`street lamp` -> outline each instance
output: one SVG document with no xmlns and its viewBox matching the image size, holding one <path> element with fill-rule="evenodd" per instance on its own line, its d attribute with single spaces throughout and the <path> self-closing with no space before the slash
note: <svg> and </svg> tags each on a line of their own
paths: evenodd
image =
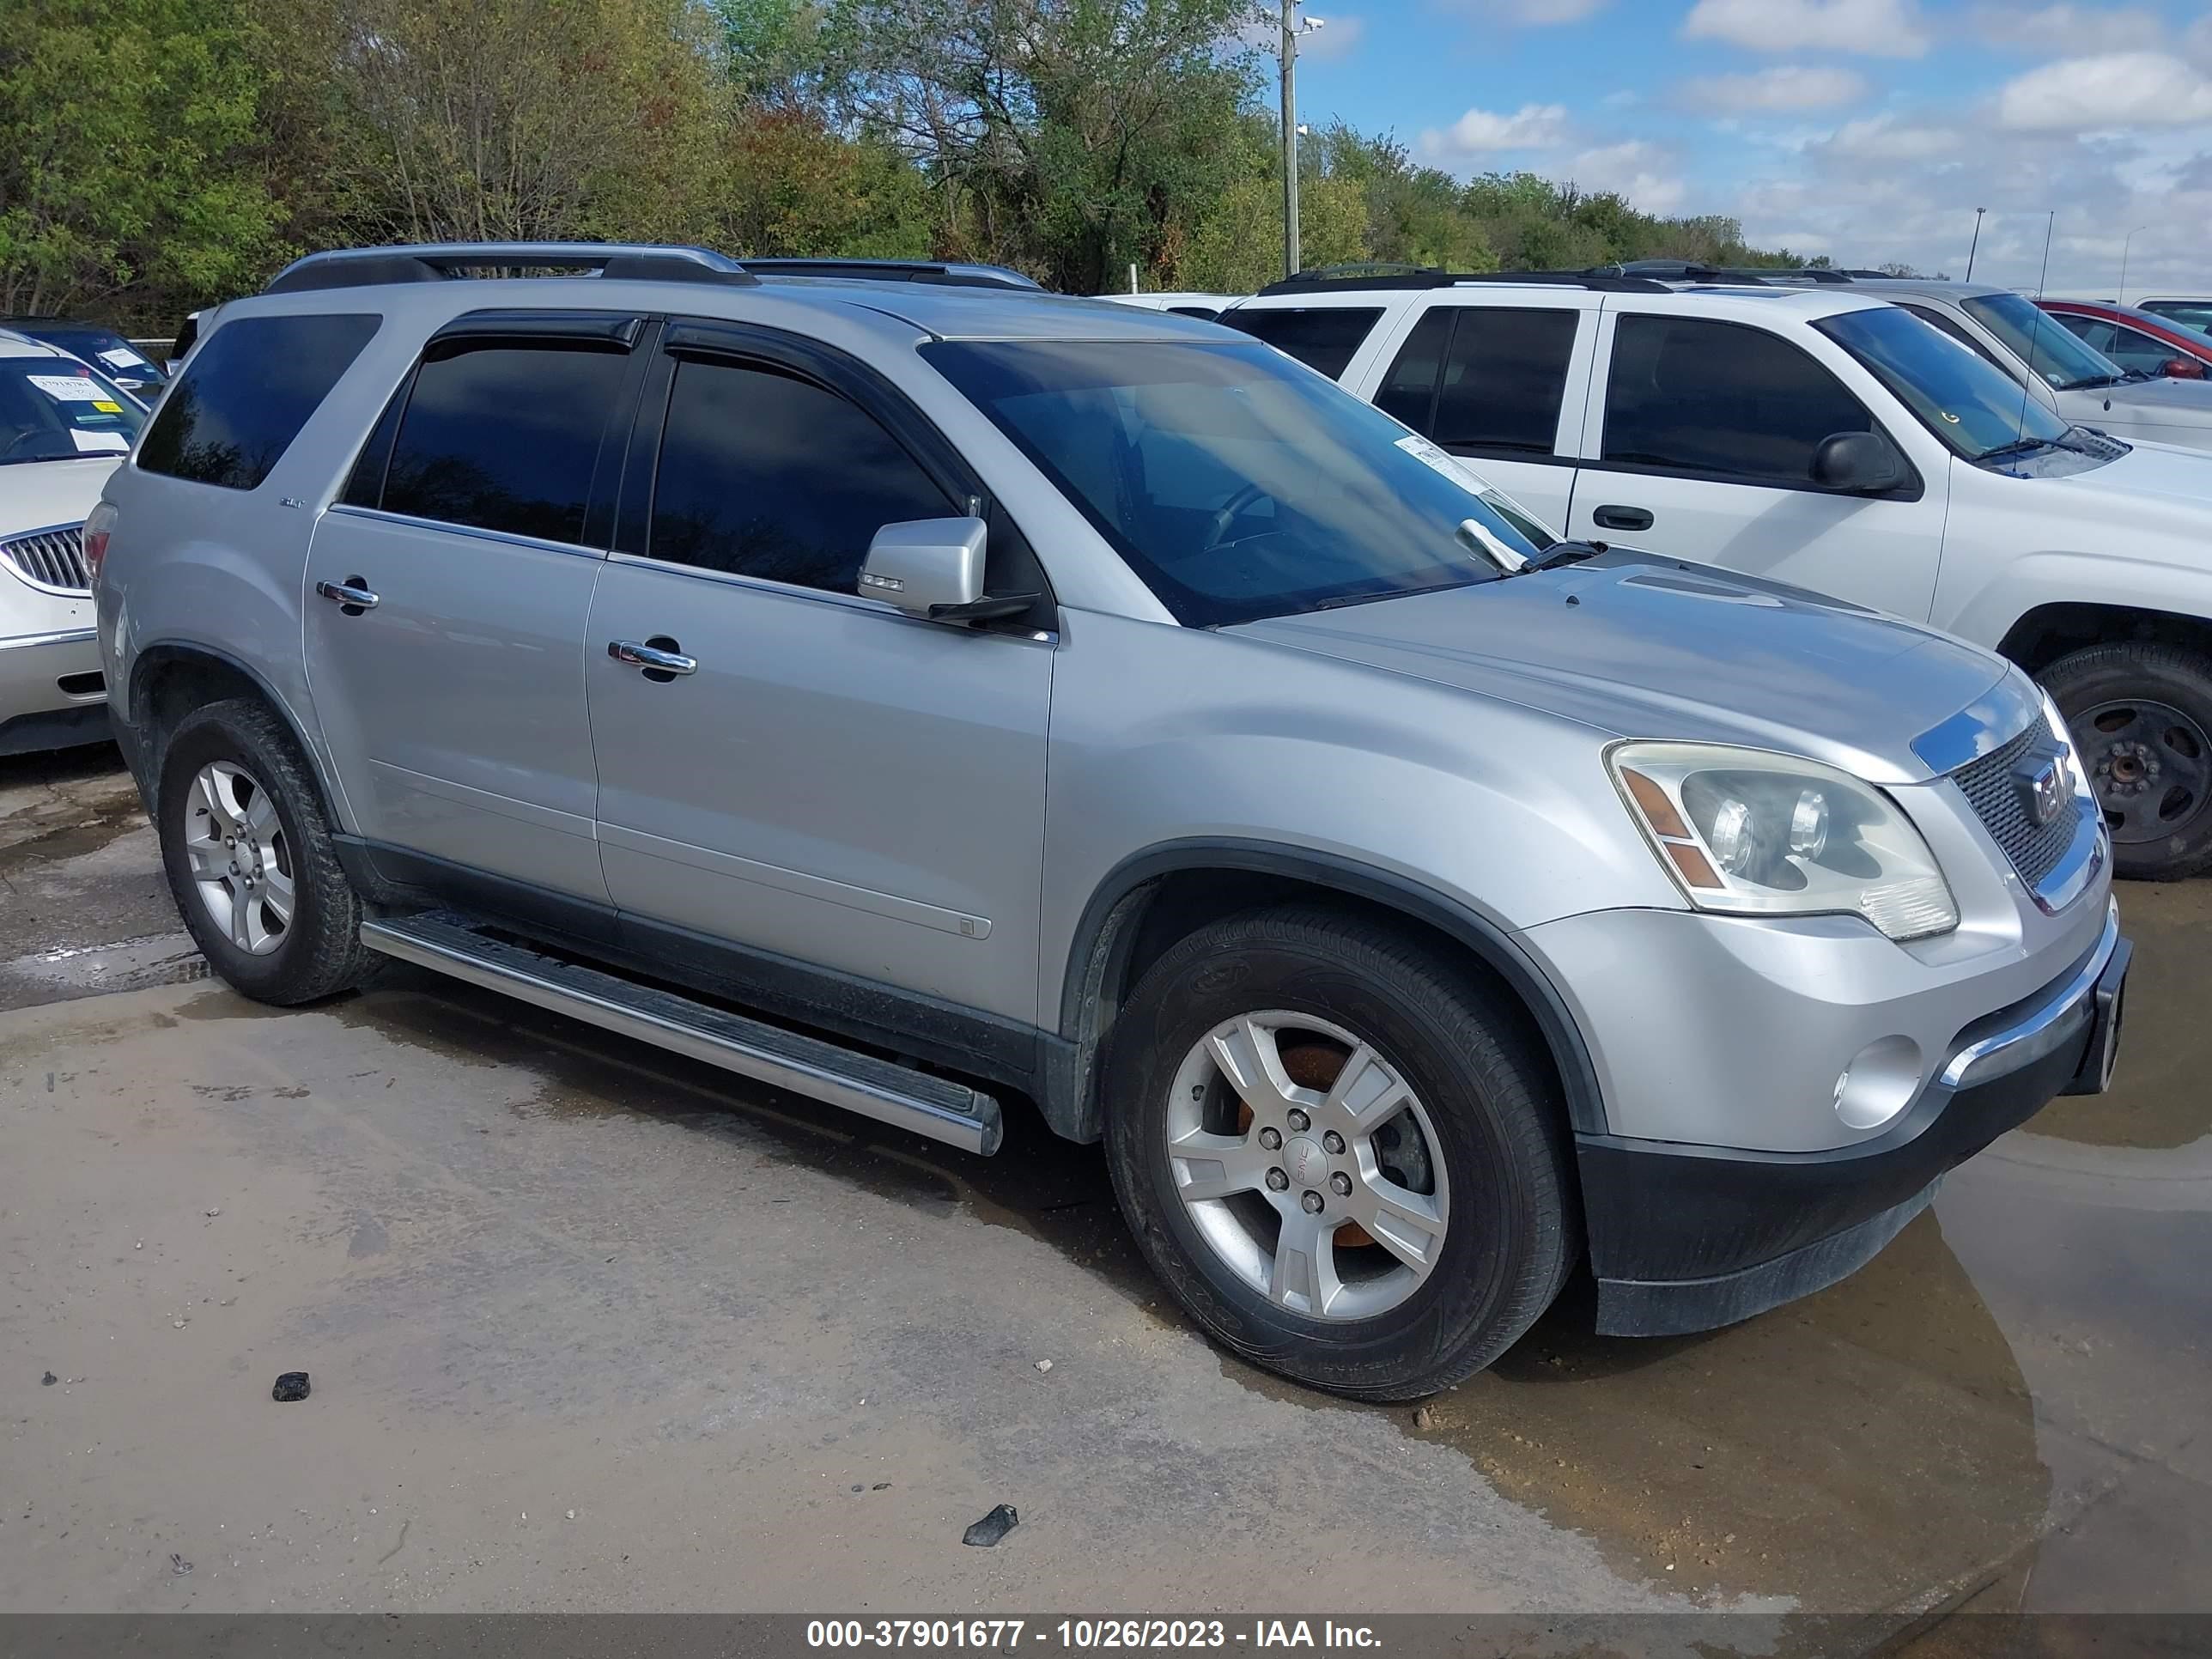
<svg viewBox="0 0 2212 1659">
<path fill-rule="evenodd" d="M 1979 232 L 1986 209 L 1982 206 L 1975 209 L 1976 219 L 1965 280 L 1971 282 L 1972 278 L 1975 255 L 1978 246 Z"/>
<path fill-rule="evenodd" d="M 2130 231 L 2124 240 L 2123 258 L 2121 265 L 2117 303 L 2123 305 L 2126 304 L 2125 293 L 2125 279 L 2130 248 L 2133 236 L 2143 229 L 2154 228 L 2151 225 L 2142 225 Z"/>
<path fill-rule="evenodd" d="M 1285 216 L 1285 277 L 1296 276 L 1301 267 L 1298 192 L 1299 128 L 1296 118 L 1295 68 L 1299 35 L 1323 27 L 1325 20 L 1297 16 L 1297 0 L 1280 0 L 1280 103 L 1283 153 Z"/>
</svg>

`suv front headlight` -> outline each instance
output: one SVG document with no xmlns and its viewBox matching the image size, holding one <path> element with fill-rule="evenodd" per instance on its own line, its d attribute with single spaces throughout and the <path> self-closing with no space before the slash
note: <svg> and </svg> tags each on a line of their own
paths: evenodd
<svg viewBox="0 0 2212 1659">
<path fill-rule="evenodd" d="M 1880 791 L 1844 772 L 1802 757 L 1731 746 L 1632 741 L 1613 746 L 1607 758 L 1624 800 L 1690 902 L 1700 910 L 1757 915 L 1859 914 L 1892 939 L 1905 940 L 1947 933 L 1959 924 L 1959 909 L 1939 867 L 1919 831 Z"/>
</svg>

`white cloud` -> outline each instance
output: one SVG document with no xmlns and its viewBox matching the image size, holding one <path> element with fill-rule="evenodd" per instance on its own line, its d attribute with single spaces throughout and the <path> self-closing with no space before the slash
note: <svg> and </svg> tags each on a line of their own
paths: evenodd
<svg viewBox="0 0 2212 1659">
<path fill-rule="evenodd" d="M 1752 50 L 1779 53 L 1810 50 L 1844 52 L 1879 57 L 1917 58 L 1927 51 L 1929 42 L 1913 0 L 1698 0 L 1684 22 L 1681 32 L 1688 38 L 1718 40 Z"/>
<path fill-rule="evenodd" d="M 1844 124 L 1820 148 L 1844 158 L 1890 161 L 1923 161 L 1957 156 L 1969 141 L 1954 129 L 1942 125 L 1921 124 L 1887 112 Z"/>
<path fill-rule="evenodd" d="M 1451 0 L 1453 9 L 1469 13 L 1482 21 L 1510 26 L 1533 27 L 1559 26 L 1579 22 L 1592 16 L 1609 4 L 1611 0 Z"/>
<path fill-rule="evenodd" d="M 2165 40 L 2165 24 L 2154 12 L 2140 6 L 2106 7 L 2055 3 L 2029 11 L 2008 5 L 1985 4 L 1976 7 L 1966 19 L 1966 32 L 1984 44 L 1996 48 L 2051 55 L 2142 49 L 2160 46 Z"/>
<path fill-rule="evenodd" d="M 1422 150 L 1431 155 L 1473 155 L 1492 151 L 1551 148 L 1566 141 L 1568 116 L 1563 105 L 1531 105 L 1507 113 L 1470 108 L 1448 129 L 1424 131 L 1421 139 Z"/>
<path fill-rule="evenodd" d="M 1297 55 L 1299 60 L 1340 61 L 1351 56 L 1363 42 L 1366 27 L 1364 19 L 1357 15 L 1329 14 L 1323 27 L 1300 35 Z"/>
<path fill-rule="evenodd" d="M 2000 125 L 2015 131 L 2081 132 L 2130 126 L 2184 126 L 2212 123 L 2212 80 L 2176 56 L 2155 52 L 2109 53 L 2058 60 L 2031 70 L 2008 83 L 1997 94 L 1996 112 Z"/>
<path fill-rule="evenodd" d="M 1858 101 L 1866 96 L 1869 88 L 1864 77 L 1845 67 L 1794 65 L 1781 65 L 1753 73 L 1717 76 L 1687 81 L 1678 89 L 1680 102 L 1705 112 L 1790 112 L 1832 107 Z"/>
<path fill-rule="evenodd" d="M 1644 141 L 1629 141 L 1582 151 L 1558 169 L 1556 173 L 1587 191 L 1612 191 L 1621 195 L 1638 209 L 1656 214 L 1670 214 L 1680 207 L 1686 194 L 1686 185 L 1665 152 Z"/>
</svg>

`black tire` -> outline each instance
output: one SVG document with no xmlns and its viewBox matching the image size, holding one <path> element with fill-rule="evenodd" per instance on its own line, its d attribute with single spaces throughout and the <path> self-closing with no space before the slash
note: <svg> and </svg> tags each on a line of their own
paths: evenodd
<svg viewBox="0 0 2212 1659">
<path fill-rule="evenodd" d="M 1306 1383 L 1360 1399 L 1395 1401 L 1436 1393 L 1489 1364 L 1518 1339 L 1554 1299 L 1580 1256 L 1579 1216 L 1556 1076 L 1504 993 L 1416 940 L 1360 915 L 1302 906 L 1252 911 L 1206 926 L 1173 946 L 1145 975 L 1111 1030 L 1102 1074 L 1109 1169 L 1123 1212 L 1153 1270 L 1213 1339 L 1253 1363 Z M 1403 1302 L 1371 1317 L 1322 1320 L 1280 1306 L 1237 1273 L 1200 1231 L 1178 1192 L 1168 1147 L 1169 1097 L 1186 1055 L 1224 1021 L 1261 1009 L 1316 1016 L 1374 1046 L 1416 1091 L 1433 1127 L 1450 1195 L 1450 1214 L 1435 1267 Z"/>
<path fill-rule="evenodd" d="M 2112 831 L 2115 872 L 2121 878 L 2154 881 L 2183 880 L 2212 868 L 2212 661 L 2189 649 L 2145 642 L 2126 642 L 2086 647 L 2054 662 L 2039 677 L 2063 714 Z"/>
<path fill-rule="evenodd" d="M 358 939 L 362 908 L 339 863 L 317 782 L 288 727 L 265 705 L 236 698 L 199 708 L 180 720 L 162 750 L 156 793 L 156 826 L 169 887 L 189 932 L 218 975 L 238 992 L 278 1006 L 313 1002 L 362 985 L 382 959 L 364 949 Z M 185 842 L 190 791 L 199 771 L 214 762 L 238 765 L 266 790 L 283 835 L 294 887 L 293 915 L 273 950 L 260 955 L 239 947 L 210 915 L 191 875 Z"/>
</svg>

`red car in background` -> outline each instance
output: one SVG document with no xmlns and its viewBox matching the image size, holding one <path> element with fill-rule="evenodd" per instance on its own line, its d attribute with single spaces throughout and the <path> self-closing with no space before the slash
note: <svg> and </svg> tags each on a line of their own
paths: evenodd
<svg viewBox="0 0 2212 1659">
<path fill-rule="evenodd" d="M 2152 312 L 2115 303 L 2089 301 L 2038 300 L 2035 303 L 2084 342 L 2125 369 L 2139 369 L 2152 376 L 2201 380 L 2212 376 L 2212 338 Z"/>
</svg>

